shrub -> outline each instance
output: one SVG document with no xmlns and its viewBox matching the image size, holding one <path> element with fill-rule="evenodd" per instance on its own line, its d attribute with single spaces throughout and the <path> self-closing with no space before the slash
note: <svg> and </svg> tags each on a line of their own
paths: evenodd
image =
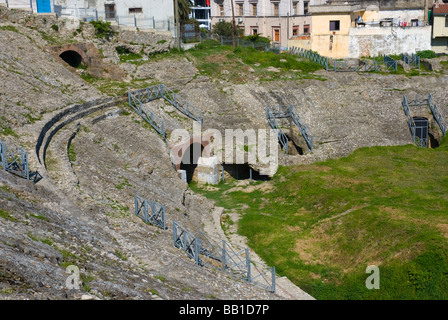
<svg viewBox="0 0 448 320">
<path fill-rule="evenodd" d="M 51 27 L 51 29 L 52 29 L 57 32 L 59 31 L 59 29 L 58 25 L 53 24 Z"/>
<path fill-rule="evenodd" d="M 212 28 L 212 33 L 223 37 L 232 37 L 233 35 L 233 24 L 229 22 L 222 21 L 215 24 Z M 236 28 L 236 35 L 238 36 L 242 36 L 243 32 L 240 28 Z"/>
<path fill-rule="evenodd" d="M 436 53 L 434 51 L 430 50 L 422 50 L 424 51 L 419 51 L 416 53 L 420 58 L 424 58 L 429 59 L 437 57 Z"/>
<path fill-rule="evenodd" d="M 111 24 L 110 22 L 96 21 L 90 21 L 90 22 L 93 26 L 95 30 L 95 35 L 99 38 L 110 40 L 111 37 L 115 35 L 115 31 L 112 29 Z"/>
<path fill-rule="evenodd" d="M 244 37 L 244 39 L 255 43 L 261 43 L 270 44 L 270 39 L 266 37 L 263 37 L 258 34 L 254 34 L 256 35 L 249 35 Z"/>
</svg>

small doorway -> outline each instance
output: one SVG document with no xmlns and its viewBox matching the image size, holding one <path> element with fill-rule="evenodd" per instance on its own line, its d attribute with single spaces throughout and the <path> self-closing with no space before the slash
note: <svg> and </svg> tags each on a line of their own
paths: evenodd
<svg viewBox="0 0 448 320">
<path fill-rule="evenodd" d="M 415 117 L 413 118 L 415 125 L 415 143 L 420 146 L 423 147 L 427 147 L 428 145 L 428 133 L 429 123 L 428 119 L 421 117 Z"/>
<path fill-rule="evenodd" d="M 38 13 L 51 13 L 51 7 L 50 0 L 36 0 L 37 10 Z"/>
<path fill-rule="evenodd" d="M 278 27 L 273 27 L 273 41 L 278 43 L 279 41 L 280 43 L 280 28 Z"/>
</svg>

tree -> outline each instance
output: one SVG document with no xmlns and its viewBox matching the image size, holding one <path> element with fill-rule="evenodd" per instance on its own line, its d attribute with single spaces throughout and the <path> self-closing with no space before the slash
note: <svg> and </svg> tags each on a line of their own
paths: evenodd
<svg viewBox="0 0 448 320">
<path fill-rule="evenodd" d="M 190 8 L 193 4 L 191 0 L 177 0 L 178 2 L 179 10 L 178 8 L 179 12 L 180 21 L 185 21 L 189 19 L 189 15 L 191 12 L 191 8 Z"/>
<path fill-rule="evenodd" d="M 212 33 L 217 35 L 220 36 L 228 38 L 232 37 L 233 33 L 233 26 L 231 22 L 227 22 L 223 21 L 217 23 L 213 25 L 212 29 Z M 242 36 L 243 32 L 243 30 L 237 27 L 236 32 L 237 32 L 236 36 Z"/>
</svg>

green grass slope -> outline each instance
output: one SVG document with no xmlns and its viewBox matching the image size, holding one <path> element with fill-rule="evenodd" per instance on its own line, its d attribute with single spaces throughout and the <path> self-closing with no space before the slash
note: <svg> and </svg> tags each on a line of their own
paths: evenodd
<svg viewBox="0 0 448 320">
<path fill-rule="evenodd" d="M 273 179 L 267 182 L 257 182 L 251 186 L 236 186 L 236 182 L 227 182 L 213 188 L 191 185 L 194 190 L 216 200 L 217 205 L 227 208 L 222 220 L 224 230 L 228 229 L 226 225 L 234 223 L 226 213 L 233 212 L 239 214 L 238 233 L 247 237 L 250 246 L 270 265 L 275 265 L 277 272 L 287 277 L 317 299 L 448 299 L 448 144 L 446 140 L 436 149 L 423 149 L 412 145 L 402 146 L 361 148 L 348 157 L 302 166 L 281 167 Z M 378 265 L 380 273 L 380 289 L 367 289 L 366 280 L 370 274 L 365 273 L 368 265 Z"/>
</svg>

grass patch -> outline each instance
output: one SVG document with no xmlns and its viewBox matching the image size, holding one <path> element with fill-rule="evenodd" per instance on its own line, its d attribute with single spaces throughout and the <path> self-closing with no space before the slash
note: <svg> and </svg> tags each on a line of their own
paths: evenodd
<svg viewBox="0 0 448 320">
<path fill-rule="evenodd" d="M 67 149 L 67 150 L 68 157 L 71 163 L 76 162 L 76 152 L 73 143 L 70 142 Z"/>
<path fill-rule="evenodd" d="M 120 177 L 121 182 L 119 184 L 115 185 L 115 188 L 119 190 L 121 190 L 125 187 L 130 187 L 132 186 L 129 182 L 127 178 L 123 177 Z"/>
<path fill-rule="evenodd" d="M 8 212 L 0 209 L 0 218 L 2 218 L 13 222 L 17 222 L 18 220 L 15 218 Z"/>
<path fill-rule="evenodd" d="M 0 30 L 12 31 L 13 32 L 20 33 L 17 28 L 13 27 L 15 26 L 8 25 L 6 26 L 0 26 Z"/>
<path fill-rule="evenodd" d="M 292 79 L 303 79 L 314 78 L 312 73 L 322 68 L 320 64 L 315 63 L 307 59 L 302 59 L 288 53 L 282 53 L 278 54 L 250 47 L 239 47 L 234 51 L 232 46 L 221 45 L 218 41 L 212 40 L 206 40 L 192 49 L 185 51 L 184 55 L 196 66 L 201 75 L 205 75 L 215 79 L 224 79 L 233 83 L 244 83 L 251 80 L 267 81 L 285 78 Z M 272 71 L 266 70 L 270 67 L 277 68 Z"/>
<path fill-rule="evenodd" d="M 217 205 L 241 214 L 241 218 L 238 222 L 238 233 L 247 237 L 250 246 L 270 265 L 275 265 L 277 273 L 288 278 L 317 299 L 448 299 L 448 174 L 448 144 L 445 139 L 438 149 L 424 149 L 411 145 L 404 146 L 360 148 L 348 157 L 302 166 L 281 167 L 270 183 L 272 188 L 256 188 L 251 191 L 235 188 L 230 184 L 220 184 L 211 189 L 192 184 L 192 189 L 216 201 Z M 380 290 L 368 290 L 364 284 L 368 276 L 365 272 L 367 265 L 378 265 L 380 270 Z"/>
</svg>

